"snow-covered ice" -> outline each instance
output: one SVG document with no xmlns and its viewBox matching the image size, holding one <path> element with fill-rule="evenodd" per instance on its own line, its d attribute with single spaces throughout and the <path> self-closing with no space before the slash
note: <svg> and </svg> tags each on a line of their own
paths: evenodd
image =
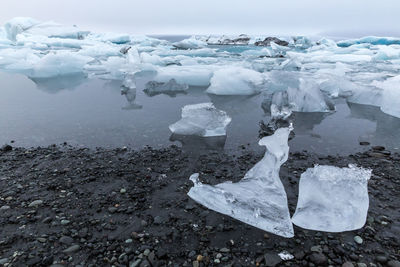
<svg viewBox="0 0 400 267">
<path fill-rule="evenodd" d="M 169 126 L 172 133 L 182 135 L 194 135 L 206 137 L 213 136 L 221 136 L 226 135 L 226 129 L 227 125 L 231 122 L 231 118 L 227 115 L 225 111 L 220 110 L 216 109 L 212 103 L 199 103 L 201 104 L 187 105 L 182 108 L 182 118 L 177 122 Z"/>
<path fill-rule="evenodd" d="M 289 151 L 288 138 L 291 128 L 281 128 L 276 131 L 274 135 L 265 137 L 258 142 L 262 146 L 266 146 L 266 152 L 263 159 L 247 172 L 242 180 L 236 183 L 228 181 L 214 186 L 201 183 L 199 180 L 199 173 L 191 174 L 190 180 L 195 184 L 187 194 L 197 202 L 211 209 L 266 231 L 285 237 L 293 237 L 294 233 L 289 213 L 286 193 L 282 183 L 279 177 L 280 166 L 287 160 Z"/>
<path fill-rule="evenodd" d="M 295 213 L 292 218 L 293 223 L 298 226 L 307 229 L 330 232 L 341 232 L 359 229 L 365 225 L 369 206 L 368 187 L 368 181 L 371 175 L 371 170 L 360 168 L 350 164 L 348 168 L 342 168 L 331 166 L 318 165 L 313 168 L 310 168 L 301 175 L 299 187 L 299 197 Z"/>
</svg>

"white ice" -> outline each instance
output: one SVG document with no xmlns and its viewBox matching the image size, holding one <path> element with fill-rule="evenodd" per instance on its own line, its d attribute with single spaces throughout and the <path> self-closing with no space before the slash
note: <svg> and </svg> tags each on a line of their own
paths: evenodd
<svg viewBox="0 0 400 267">
<path fill-rule="evenodd" d="M 306 229 L 330 232 L 339 232 L 355 230 L 363 227 L 366 221 L 369 204 L 368 190 L 367 185 L 371 175 L 371 170 L 360 168 L 350 164 L 348 168 L 342 168 L 331 166 L 317 166 L 310 168 L 301 175 L 299 187 L 299 196 L 296 211 L 292 218 L 293 223 L 298 226 Z"/>
<path fill-rule="evenodd" d="M 231 122 L 231 118 L 227 115 L 225 111 L 220 110 L 216 109 L 212 103 L 200 103 L 202 104 L 187 105 L 182 108 L 182 118 L 177 122 L 169 126 L 172 133 L 182 135 L 194 135 L 206 137 L 215 136 L 221 136 L 226 135 L 226 129 L 227 125 Z"/>
<path fill-rule="evenodd" d="M 194 37 L 190 37 L 192 38 L 182 40 L 182 41 L 177 42 L 173 43 L 173 46 L 180 49 L 195 49 L 202 48 L 207 46 L 207 43 L 201 40 L 195 39 Z"/>
<path fill-rule="evenodd" d="M 291 128 L 280 128 L 271 136 L 265 137 L 258 142 L 262 146 L 266 146 L 267 150 L 263 159 L 256 164 L 253 168 L 248 171 L 242 180 L 236 183 L 226 182 L 213 186 L 204 184 L 199 181 L 199 174 L 194 174 L 189 178 L 195 184 L 188 193 L 189 197 L 208 208 L 232 217 L 243 222 L 272 233 L 285 237 L 293 237 L 294 233 L 289 213 L 286 193 L 279 177 L 280 166 L 287 160 L 289 151 L 288 138 Z"/>
<path fill-rule="evenodd" d="M 395 76 L 384 81 L 377 81 L 373 82 L 373 85 L 379 88 L 383 89 L 382 96 L 381 109 L 383 112 L 396 117 L 400 118 L 400 75 Z"/>
<path fill-rule="evenodd" d="M 211 79 L 211 86 L 207 89 L 207 93 L 219 95 L 252 95 L 260 92 L 262 88 L 261 88 L 265 80 L 265 76 L 263 74 L 253 70 L 239 67 L 231 66 L 232 67 L 227 66 L 216 71 Z"/>
</svg>

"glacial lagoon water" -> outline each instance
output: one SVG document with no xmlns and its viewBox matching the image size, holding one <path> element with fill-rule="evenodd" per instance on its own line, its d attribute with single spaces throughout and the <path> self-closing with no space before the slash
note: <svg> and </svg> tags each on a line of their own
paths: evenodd
<svg viewBox="0 0 400 267">
<path fill-rule="evenodd" d="M 245 96 L 219 96 L 208 94 L 200 87 L 190 87 L 186 93 L 149 95 L 143 91 L 146 81 L 145 77 L 137 82 L 136 99 L 133 92 L 121 94 L 122 82 L 88 78 L 79 75 L 61 78 L 32 80 L 21 74 L 0 73 L 0 144 L 9 143 L 15 140 L 14 146 L 32 147 L 66 143 L 74 146 L 91 147 L 118 147 L 127 146 L 137 149 L 147 145 L 158 148 L 174 144 L 182 146 L 188 150 L 211 149 L 230 151 L 238 151 L 243 144 L 259 150 L 258 141 L 259 123 L 262 119 L 266 124 L 270 119 L 261 106 L 263 95 Z M 325 154 L 350 154 L 367 148 L 359 145 L 359 141 L 366 141 L 374 145 L 382 145 L 393 151 L 400 151 L 400 119 L 383 113 L 378 107 L 348 103 L 343 99 L 335 99 L 336 111 L 329 113 L 294 113 L 294 127 L 295 137 L 289 143 L 291 152 L 305 150 Z M 225 110 L 233 120 L 228 127 L 226 137 L 205 138 L 171 135 L 168 126 L 180 119 L 182 107 L 189 104 L 212 102 L 217 109 Z"/>
</svg>

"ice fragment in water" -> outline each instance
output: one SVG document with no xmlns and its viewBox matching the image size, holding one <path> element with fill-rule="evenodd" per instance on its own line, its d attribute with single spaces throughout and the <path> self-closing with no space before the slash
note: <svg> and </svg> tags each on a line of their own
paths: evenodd
<svg viewBox="0 0 400 267">
<path fill-rule="evenodd" d="M 289 213 L 286 193 L 279 177 L 280 166 L 287 160 L 289 151 L 288 138 L 290 132 L 293 128 L 281 128 L 276 131 L 274 135 L 265 137 L 259 141 L 260 145 L 266 146 L 267 150 L 263 159 L 247 172 L 242 180 L 236 183 L 229 181 L 213 186 L 200 183 L 198 174 L 193 174 L 190 178 L 194 185 L 187 194 L 197 202 L 211 209 L 266 231 L 285 237 L 293 237 L 294 233 Z"/>
<path fill-rule="evenodd" d="M 239 67 L 228 67 L 215 71 L 211 80 L 211 86 L 207 89 L 207 93 L 219 95 L 252 95 L 260 92 L 260 90 L 265 78 L 263 74 L 253 70 Z"/>
<path fill-rule="evenodd" d="M 207 137 L 208 136 L 219 136 L 226 135 L 226 129 L 227 125 L 231 122 L 231 118 L 227 115 L 225 111 L 220 110 L 216 109 L 212 103 L 200 103 L 202 104 L 187 105 L 182 108 L 182 119 L 175 123 L 169 126 L 169 128 L 174 134 L 187 135 L 195 135 Z"/>
<path fill-rule="evenodd" d="M 293 223 L 302 228 L 320 231 L 333 232 L 341 232 L 359 229 L 365 225 L 369 205 L 369 201 L 367 184 L 372 171 L 351 165 L 347 168 L 342 168 L 331 166 L 321 166 L 310 168 L 301 175 L 299 187 L 299 197 L 296 210 L 292 219 Z"/>
<path fill-rule="evenodd" d="M 192 38 L 181 40 L 183 41 L 176 42 L 172 44 L 175 48 L 182 49 L 195 49 L 202 48 L 208 45 L 207 44 L 207 43 L 201 40 L 199 40 L 193 37 L 190 37 Z"/>
<path fill-rule="evenodd" d="M 180 92 L 184 92 L 189 88 L 187 84 L 179 84 L 174 80 L 176 79 L 172 79 L 166 83 L 162 83 L 153 81 L 148 82 L 146 85 L 145 93 L 151 96 L 163 93 L 166 94 L 175 95 L 175 94 Z"/>
</svg>

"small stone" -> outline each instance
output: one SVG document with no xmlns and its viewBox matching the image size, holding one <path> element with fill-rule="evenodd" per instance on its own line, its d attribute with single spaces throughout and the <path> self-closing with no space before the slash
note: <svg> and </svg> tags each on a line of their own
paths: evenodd
<svg viewBox="0 0 400 267">
<path fill-rule="evenodd" d="M 197 261 L 193 261 L 193 264 L 192 262 L 193 267 L 199 267 L 199 262 Z"/>
<path fill-rule="evenodd" d="M 319 246 L 314 246 L 310 248 L 310 251 L 313 252 L 320 252 L 321 253 L 323 251 L 321 246 L 317 245 Z"/>
<path fill-rule="evenodd" d="M 137 259 L 136 261 L 130 263 L 129 266 L 130 267 L 136 267 L 140 265 L 141 261 L 141 259 Z"/>
<path fill-rule="evenodd" d="M 214 262 L 215 263 L 219 264 L 220 262 L 220 260 L 219 259 L 215 259 Z"/>
<path fill-rule="evenodd" d="M 382 255 L 378 255 L 376 258 L 376 260 L 380 263 L 386 263 L 388 259 L 387 258 L 386 256 Z"/>
<path fill-rule="evenodd" d="M 79 250 L 80 248 L 80 246 L 78 245 L 73 245 L 67 248 L 68 249 L 63 250 L 63 252 L 68 254 L 69 253 L 73 253 Z"/>
<path fill-rule="evenodd" d="M 323 265 L 327 263 L 327 258 L 324 254 L 320 253 L 312 253 L 310 257 L 310 261 L 317 265 Z"/>
<path fill-rule="evenodd" d="M 376 151 L 384 151 L 385 149 L 385 147 L 381 146 L 373 146 L 372 149 Z"/>
<path fill-rule="evenodd" d="M 110 213 L 115 213 L 117 210 L 117 208 L 115 207 L 109 207 L 108 210 Z"/>
<path fill-rule="evenodd" d="M 68 245 L 73 243 L 73 239 L 71 237 L 67 236 L 62 236 L 59 240 L 61 243 L 66 244 Z"/>
<path fill-rule="evenodd" d="M 266 253 L 265 255 L 264 253 L 265 266 L 272 267 L 276 266 L 277 265 L 282 262 L 282 260 L 277 254 L 271 253 Z"/>
<path fill-rule="evenodd" d="M 67 220 L 63 219 L 65 220 L 61 220 L 61 225 L 66 225 L 70 223 L 70 222 L 71 221 Z"/>
<path fill-rule="evenodd" d="M 143 252 L 143 255 L 147 257 L 150 253 L 150 251 L 151 250 L 147 249 Z"/>
<path fill-rule="evenodd" d="M 359 236 L 355 236 L 354 239 L 355 242 L 360 245 L 363 243 L 363 239 Z"/>
<path fill-rule="evenodd" d="M 0 265 L 4 265 L 8 262 L 8 258 L 4 258 L 0 259 Z"/>
<path fill-rule="evenodd" d="M 353 263 L 350 262 L 346 262 L 342 264 L 342 267 L 354 267 Z"/>
<path fill-rule="evenodd" d="M 3 152 L 7 152 L 12 150 L 12 146 L 11 146 L 7 144 L 5 146 L 4 144 L 1 148 L 1 149 Z"/>
<path fill-rule="evenodd" d="M 390 261 L 386 264 L 390 267 L 400 267 L 400 261 L 392 260 Z"/>
<path fill-rule="evenodd" d="M 45 243 L 46 241 L 46 239 L 44 238 L 37 238 L 38 241 L 42 243 Z"/>
<path fill-rule="evenodd" d="M 30 207 L 36 207 L 44 203 L 43 202 L 42 200 L 36 200 L 32 202 L 27 206 Z"/>
<path fill-rule="evenodd" d="M 126 253 L 122 253 L 118 258 L 118 262 L 122 264 L 126 264 L 128 262 L 128 258 L 129 259 L 127 254 Z"/>
<path fill-rule="evenodd" d="M 216 259 L 218 259 L 222 258 L 222 254 L 220 253 L 219 252 L 216 256 Z"/>
<path fill-rule="evenodd" d="M 202 261 L 204 257 L 202 255 L 198 255 L 196 259 L 199 263 L 200 262 Z"/>
<path fill-rule="evenodd" d="M 357 263 L 357 267 L 367 267 L 367 264 L 363 263 Z"/>
<path fill-rule="evenodd" d="M 127 193 L 126 192 L 126 190 L 127 189 L 124 188 L 120 189 L 120 193 L 123 194 Z"/>
<path fill-rule="evenodd" d="M 220 252 L 225 253 L 229 253 L 230 251 L 230 249 L 226 248 L 222 248 L 221 247 Z"/>
<path fill-rule="evenodd" d="M 370 143 L 365 141 L 362 141 L 358 143 L 361 145 L 364 146 L 370 145 Z"/>
<path fill-rule="evenodd" d="M 1 211 L 6 210 L 10 209 L 10 206 L 5 205 L 1 207 L 0 206 L 0 210 L 3 210 Z"/>
<path fill-rule="evenodd" d="M 133 242 L 133 240 L 132 239 L 128 239 L 124 241 L 126 242 L 124 243 L 128 244 Z"/>
</svg>

